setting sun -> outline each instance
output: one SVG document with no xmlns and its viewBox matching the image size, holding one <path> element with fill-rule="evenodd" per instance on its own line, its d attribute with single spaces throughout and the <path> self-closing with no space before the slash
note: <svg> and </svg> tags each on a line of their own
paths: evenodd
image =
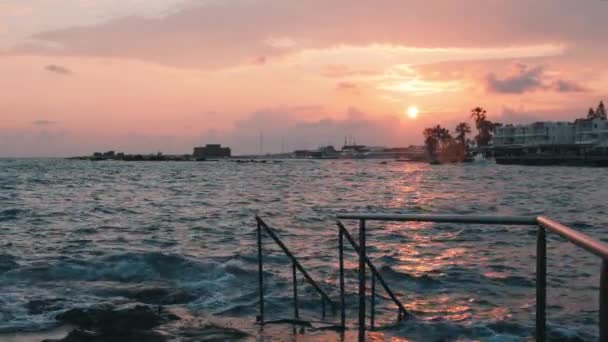
<svg viewBox="0 0 608 342">
<path fill-rule="evenodd" d="M 407 110 L 407 114 L 410 119 L 414 119 L 417 118 L 419 111 L 417 107 L 415 106 L 409 106 Z"/>
</svg>

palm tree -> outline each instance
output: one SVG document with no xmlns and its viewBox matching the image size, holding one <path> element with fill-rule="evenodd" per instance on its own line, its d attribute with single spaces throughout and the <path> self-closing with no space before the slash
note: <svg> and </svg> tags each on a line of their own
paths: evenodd
<svg viewBox="0 0 608 342">
<path fill-rule="evenodd" d="M 492 133 L 494 130 L 494 124 L 489 120 L 487 120 L 487 111 L 482 107 L 476 107 L 471 110 L 471 117 L 475 120 L 476 126 L 478 133 L 475 139 L 477 146 L 484 146 L 488 144 L 492 138 Z"/>
<path fill-rule="evenodd" d="M 439 125 L 438 125 L 433 128 L 432 127 L 434 137 L 437 141 L 441 142 L 443 148 L 444 147 L 445 147 L 448 142 L 452 139 L 451 135 L 448 129 L 444 128 Z"/>
<path fill-rule="evenodd" d="M 461 122 L 463 123 L 460 123 L 456 126 L 455 131 L 457 134 L 456 138 L 464 147 L 465 145 L 466 139 L 466 135 L 470 133 L 471 133 L 471 128 L 469 124 L 465 122 Z"/>
<path fill-rule="evenodd" d="M 471 117 L 475 120 L 477 129 L 480 129 L 480 124 L 484 121 L 486 121 L 487 116 L 486 118 L 487 111 L 482 107 L 476 107 L 471 110 Z"/>
<path fill-rule="evenodd" d="M 436 136 L 436 132 L 435 128 L 426 128 L 423 132 L 423 134 L 425 138 L 425 144 L 427 151 L 428 154 L 431 160 L 434 160 L 436 156 L 436 152 L 438 144 L 438 140 Z"/>
</svg>

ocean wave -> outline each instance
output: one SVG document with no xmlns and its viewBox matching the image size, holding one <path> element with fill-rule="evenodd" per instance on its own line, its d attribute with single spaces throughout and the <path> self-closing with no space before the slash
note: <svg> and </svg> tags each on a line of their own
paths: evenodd
<svg viewBox="0 0 608 342">
<path fill-rule="evenodd" d="M 167 279 L 172 280 L 188 279 L 195 278 L 214 270 L 218 266 L 211 262 L 194 261 L 182 256 L 157 252 L 143 253 L 129 252 L 85 260 L 70 258 L 61 259 L 53 262 L 38 262 L 7 272 L 6 277 L 18 280 L 37 281 L 103 281 L 136 282 Z"/>
<path fill-rule="evenodd" d="M 15 220 L 19 217 L 22 216 L 26 216 L 28 212 L 28 210 L 22 209 L 6 209 L 2 211 L 0 211 L 0 222 L 4 221 L 8 221 Z"/>
</svg>

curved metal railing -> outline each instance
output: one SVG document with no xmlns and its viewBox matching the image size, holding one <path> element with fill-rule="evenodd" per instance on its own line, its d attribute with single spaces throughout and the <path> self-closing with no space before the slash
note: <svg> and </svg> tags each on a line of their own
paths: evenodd
<svg viewBox="0 0 608 342">
<path fill-rule="evenodd" d="M 601 342 L 608 342 L 608 245 L 591 237 L 543 216 L 535 217 L 499 216 L 434 215 L 394 214 L 347 213 L 337 215 L 338 219 L 359 221 L 359 341 L 363 342 L 365 338 L 365 266 L 367 262 L 366 249 L 366 221 L 434 222 L 480 224 L 519 225 L 538 226 L 537 237 L 536 280 L 536 315 L 535 336 L 537 341 L 546 341 L 546 229 L 561 236 L 577 246 L 603 259 L 600 272 L 599 321 L 599 336 Z"/>
</svg>

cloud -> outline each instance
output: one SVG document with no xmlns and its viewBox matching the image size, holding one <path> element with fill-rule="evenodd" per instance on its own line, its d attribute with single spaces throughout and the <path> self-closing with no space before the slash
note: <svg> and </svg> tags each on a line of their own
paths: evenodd
<svg viewBox="0 0 608 342">
<path fill-rule="evenodd" d="M 59 65 L 50 64 L 50 65 L 45 66 L 45 70 L 49 71 L 50 72 L 62 75 L 69 75 L 73 72 L 67 68 Z"/>
<path fill-rule="evenodd" d="M 487 89 L 491 92 L 513 94 L 519 94 L 530 91 L 533 91 L 544 88 L 543 79 L 544 68 L 541 65 L 533 68 L 529 68 L 525 65 L 520 64 L 516 66 L 518 70 L 514 75 L 504 77 L 502 79 L 493 73 L 489 73 L 486 77 L 486 83 Z"/>
<path fill-rule="evenodd" d="M 336 90 L 340 92 L 344 92 L 357 94 L 360 92 L 360 88 L 358 84 L 353 82 L 348 82 L 344 81 L 342 82 L 338 82 L 336 86 Z"/>
<path fill-rule="evenodd" d="M 278 49 L 288 49 L 296 46 L 296 43 L 292 38 L 288 37 L 271 37 L 264 40 L 265 44 L 273 48 Z"/>
<path fill-rule="evenodd" d="M 267 60 L 268 59 L 264 56 L 259 56 L 255 58 L 254 58 L 252 62 L 255 65 L 262 65 L 266 64 Z"/>
<path fill-rule="evenodd" d="M 32 122 L 32 125 L 41 126 L 47 126 L 59 124 L 57 123 L 59 122 L 47 120 L 41 119 L 43 120 L 36 120 Z"/>
<path fill-rule="evenodd" d="M 555 81 L 552 85 L 554 90 L 558 92 L 585 92 L 589 90 L 575 82 L 566 80 L 560 80 L 562 79 Z"/>
<path fill-rule="evenodd" d="M 533 67 L 529 67 L 524 64 L 517 64 L 515 67 L 515 72 L 510 75 L 501 78 L 494 73 L 489 73 L 485 78 L 486 89 L 490 92 L 508 94 L 519 94 L 541 90 L 550 90 L 563 93 L 568 92 L 582 92 L 587 90 L 585 88 L 573 81 L 563 79 L 552 76 L 547 72 L 545 67 L 541 65 Z"/>
<path fill-rule="evenodd" d="M 17 47 L 12 52 L 22 53 L 138 59 L 179 66 L 209 67 L 242 64 L 254 56 L 276 57 L 300 49 L 328 49 L 341 45 L 362 46 L 380 44 L 426 48 L 460 48 L 469 49 L 532 46 L 548 44 L 580 47 L 589 45 L 600 46 L 606 34 L 606 27 L 596 24 L 604 20 L 605 6 L 601 1 L 577 2 L 566 0 L 528 0 L 494 1 L 480 0 L 431 2 L 423 0 L 402 1 L 388 0 L 329 0 L 293 1 L 260 0 L 255 1 L 206 1 L 200 5 L 187 6 L 161 17 L 125 17 L 90 26 L 81 25 L 43 32 L 33 35 L 31 40 L 49 42 L 62 46 L 61 50 L 51 50 L 35 45 Z M 526 8 L 528 16 L 521 16 L 521 8 Z M 550 7 L 551 15 L 546 14 Z"/>
<path fill-rule="evenodd" d="M 342 64 L 330 64 L 324 65 L 321 69 L 321 75 L 328 78 L 343 78 L 347 77 L 368 76 L 373 75 L 377 72 L 370 70 L 354 69 L 346 65 Z"/>
</svg>

